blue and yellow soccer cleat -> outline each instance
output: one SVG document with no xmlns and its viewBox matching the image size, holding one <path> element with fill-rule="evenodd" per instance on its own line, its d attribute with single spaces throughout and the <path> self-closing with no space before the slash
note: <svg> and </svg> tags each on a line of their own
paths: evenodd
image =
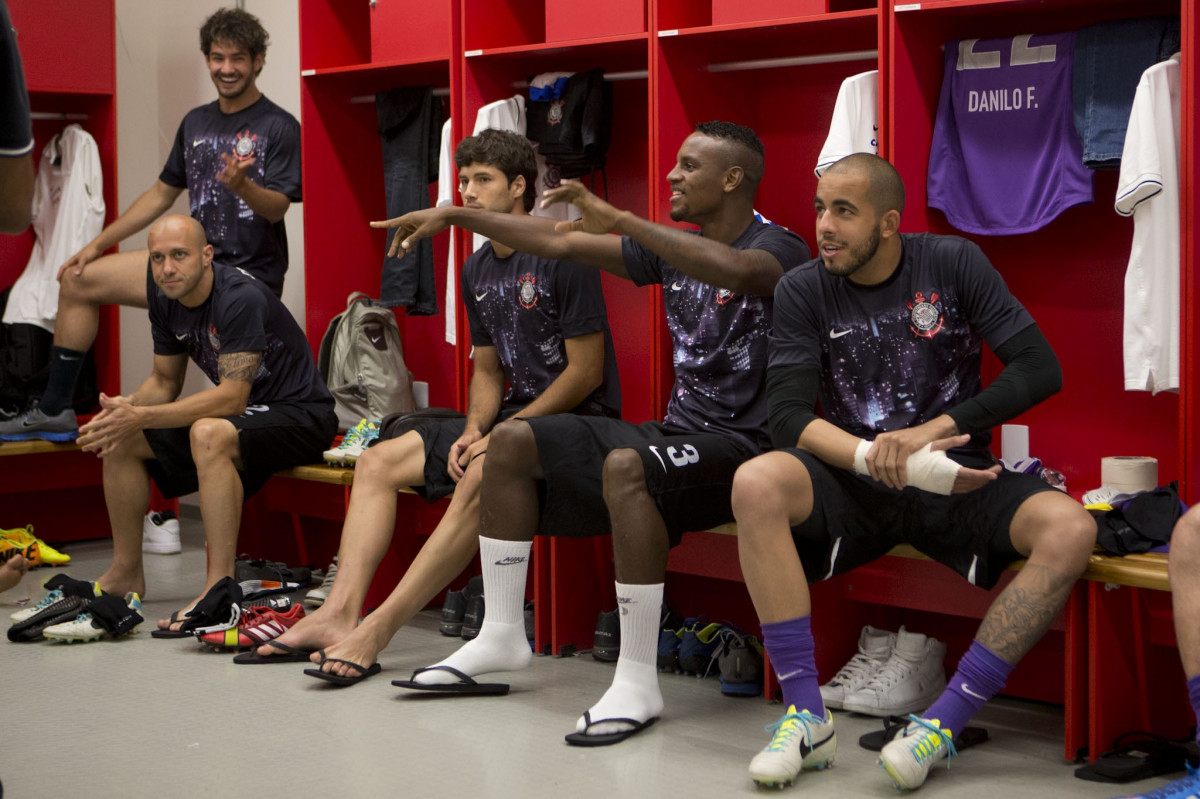
<svg viewBox="0 0 1200 799">
<path fill-rule="evenodd" d="M 793 704 L 776 724 L 766 727 L 767 731 L 773 734 L 770 743 L 752 759 L 749 768 L 750 778 L 760 786 L 782 788 L 794 781 L 802 770 L 820 770 L 830 765 L 836 755 L 837 741 L 831 713 L 827 710 L 823 719 L 806 710 L 798 712 Z"/>
<path fill-rule="evenodd" d="M 909 714 L 909 723 L 903 734 L 898 736 L 881 750 L 879 761 L 899 790 L 914 790 L 924 783 L 933 765 L 944 757 L 958 755 L 953 741 L 951 730 L 942 728 L 939 720 L 922 718 Z"/>
</svg>

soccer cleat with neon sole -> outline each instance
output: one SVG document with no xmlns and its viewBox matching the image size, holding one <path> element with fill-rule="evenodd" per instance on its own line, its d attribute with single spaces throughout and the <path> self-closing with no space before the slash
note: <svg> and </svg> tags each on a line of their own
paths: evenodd
<svg viewBox="0 0 1200 799">
<path fill-rule="evenodd" d="M 28 547 L 33 544 L 37 544 L 35 556 L 37 561 L 30 561 L 30 565 L 58 565 L 70 562 L 70 556 L 60 552 L 51 547 L 33 534 L 33 525 L 28 525 L 24 528 L 4 529 L 0 528 L 0 547 L 5 542 L 12 542 L 21 546 Z M 30 560 L 28 555 L 25 560 Z"/>
<path fill-rule="evenodd" d="M 914 790 L 924 783 L 933 765 L 939 760 L 957 754 L 950 729 L 943 729 L 938 719 L 926 719 L 910 714 L 908 726 L 903 733 L 884 746 L 880 753 L 879 761 L 899 790 Z"/>
<path fill-rule="evenodd" d="M 792 783 L 803 770 L 821 770 L 832 764 L 837 750 L 837 740 L 831 713 L 827 709 L 824 719 L 806 710 L 798 712 L 793 704 L 778 722 L 765 728 L 772 736 L 771 742 L 752 759 L 749 768 L 750 778 L 760 786 L 782 788 Z"/>
</svg>

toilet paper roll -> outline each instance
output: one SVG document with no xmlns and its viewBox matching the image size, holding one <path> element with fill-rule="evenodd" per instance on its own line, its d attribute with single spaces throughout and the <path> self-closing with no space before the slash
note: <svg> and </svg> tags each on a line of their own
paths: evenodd
<svg viewBox="0 0 1200 799">
<path fill-rule="evenodd" d="M 1113 456 L 1102 458 L 1101 472 L 1102 476 L 1102 484 L 1123 493 L 1151 490 L 1158 486 L 1158 476 L 1157 461 L 1154 457 L 1136 456 Z"/>
<path fill-rule="evenodd" d="M 1021 425 L 1006 424 L 1001 427 L 1002 440 L 1001 445 L 1001 456 L 1005 463 L 1011 465 L 1029 457 L 1029 426 Z"/>
</svg>

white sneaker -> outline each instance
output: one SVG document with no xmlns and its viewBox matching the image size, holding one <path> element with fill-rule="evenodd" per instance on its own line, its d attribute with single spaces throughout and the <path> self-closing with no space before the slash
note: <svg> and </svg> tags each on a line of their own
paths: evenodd
<svg viewBox="0 0 1200 799">
<path fill-rule="evenodd" d="M 897 637 L 895 633 L 880 630 L 868 625 L 863 627 L 858 646 L 858 651 L 830 681 L 820 687 L 821 696 L 826 709 L 842 709 L 845 698 L 866 686 L 889 659 Z"/>
<path fill-rule="evenodd" d="M 910 722 L 903 734 L 884 746 L 880 753 L 879 762 L 891 777 L 899 790 L 914 790 L 924 783 L 934 763 L 943 758 L 957 754 L 952 738 L 952 731 L 948 729 L 943 730 L 937 719 L 925 719 L 910 715 Z"/>
<path fill-rule="evenodd" d="M 944 643 L 918 633 L 909 633 L 901 626 L 889 658 L 865 686 L 844 698 L 843 710 L 881 717 L 900 715 L 923 711 L 944 691 L 946 683 L 943 664 L 946 648 Z"/>
<path fill-rule="evenodd" d="M 836 754 L 837 742 L 831 713 L 827 710 L 824 720 L 805 710 L 798 713 L 794 706 L 790 706 L 779 722 L 766 728 L 773 736 L 769 744 L 752 759 L 749 768 L 750 778 L 761 786 L 781 788 L 789 784 L 805 769 L 823 769 L 831 764 Z"/>
<path fill-rule="evenodd" d="M 339 445 L 323 453 L 324 460 L 332 465 L 352 466 L 373 441 L 378 438 L 380 430 L 379 425 L 381 420 L 373 420 L 363 419 L 354 427 L 347 431 Z"/>
<path fill-rule="evenodd" d="M 175 513 L 171 511 L 151 511 L 145 517 L 143 523 L 143 541 L 142 548 L 143 552 L 158 554 L 175 554 L 181 552 L 180 525 Z"/>
<path fill-rule="evenodd" d="M 319 586 L 307 592 L 305 596 L 304 603 L 314 607 L 319 607 L 325 602 L 333 586 L 338 567 L 337 560 L 337 556 L 335 556 L 326 571 L 323 580 Z"/>
<path fill-rule="evenodd" d="M 47 639 L 60 640 L 69 643 L 79 641 L 93 641 L 109 635 L 107 631 L 96 622 L 91 612 L 85 612 L 78 615 L 73 621 L 65 622 L 48 627 L 42 632 Z M 142 607 L 138 593 L 127 593 L 124 599 L 125 603 L 132 611 L 140 613 Z M 128 632 L 133 632 L 136 626 Z"/>
</svg>

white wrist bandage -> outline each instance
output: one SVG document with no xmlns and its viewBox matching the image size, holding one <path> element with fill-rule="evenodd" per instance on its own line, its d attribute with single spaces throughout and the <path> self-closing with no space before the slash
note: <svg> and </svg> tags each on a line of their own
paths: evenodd
<svg viewBox="0 0 1200 799">
<path fill-rule="evenodd" d="M 853 469 L 857 474 L 864 475 L 869 475 L 869 470 L 866 463 L 866 456 L 873 445 L 872 441 L 861 439 L 858 444 L 854 456 Z"/>
<path fill-rule="evenodd" d="M 948 495 L 952 493 L 955 479 L 961 466 L 947 457 L 944 451 L 931 451 L 931 445 L 927 445 L 909 456 L 906 463 L 907 481 L 909 485 L 937 494 Z"/>
</svg>

